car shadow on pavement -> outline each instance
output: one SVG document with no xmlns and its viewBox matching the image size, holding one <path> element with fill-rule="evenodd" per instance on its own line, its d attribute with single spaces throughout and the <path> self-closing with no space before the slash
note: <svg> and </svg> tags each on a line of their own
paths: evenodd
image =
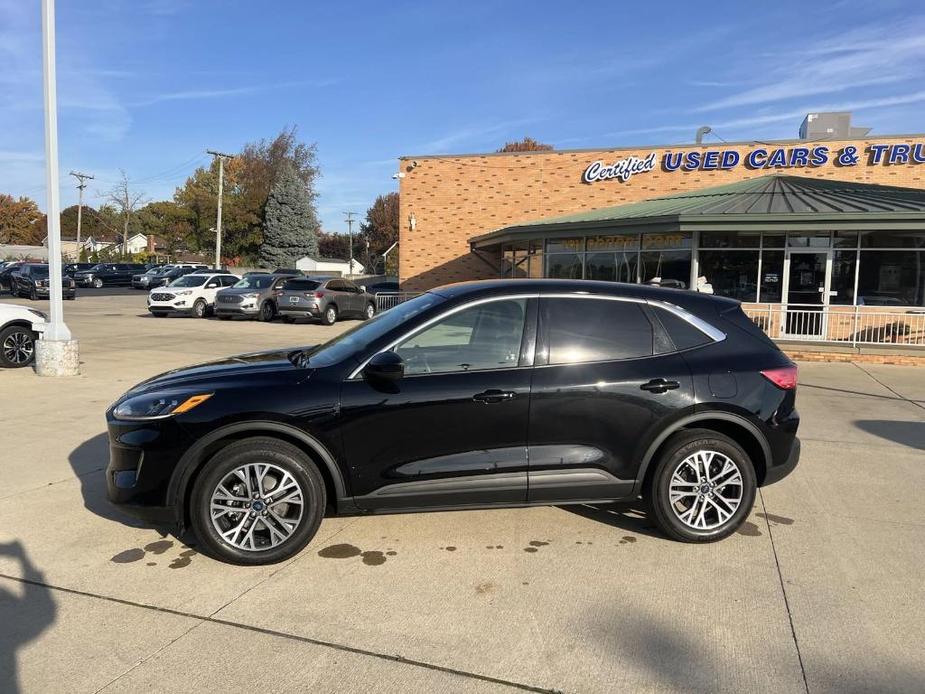
<svg viewBox="0 0 925 694">
<path fill-rule="evenodd" d="M 557 508 L 609 526 L 643 535 L 662 538 L 664 537 L 649 520 L 641 502 L 622 502 L 564 505 Z"/>
<path fill-rule="evenodd" d="M 32 563 L 19 540 L 7 543 L 0 543 L 0 556 L 14 558 L 20 563 L 19 581 L 9 580 L 0 585 L 0 658 L 0 692 L 13 693 L 22 691 L 19 680 L 16 657 L 17 651 L 36 638 L 55 622 L 57 609 L 50 589 L 44 585 L 44 576 Z"/>
<path fill-rule="evenodd" d="M 925 450 L 925 422 L 886 420 L 855 420 L 854 425 L 863 431 L 908 447 L 920 450 Z"/>
<path fill-rule="evenodd" d="M 100 517 L 134 527 L 151 527 L 121 512 L 110 503 L 106 497 L 105 469 L 109 458 L 109 449 L 108 434 L 102 433 L 87 440 L 70 453 L 69 462 L 81 486 L 81 493 L 85 508 Z"/>
</svg>

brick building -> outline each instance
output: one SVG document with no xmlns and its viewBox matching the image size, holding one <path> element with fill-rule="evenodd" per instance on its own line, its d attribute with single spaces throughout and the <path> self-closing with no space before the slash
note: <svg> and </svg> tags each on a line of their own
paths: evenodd
<svg viewBox="0 0 925 694">
<path fill-rule="evenodd" d="M 791 316 L 769 313 L 768 320 L 781 334 L 831 332 L 814 316 L 796 333 L 797 311 L 845 309 L 920 314 L 925 304 L 925 135 L 860 136 L 867 130 L 850 127 L 850 118 L 823 139 L 436 156 L 400 157 L 400 280 L 404 289 L 417 291 L 456 281 L 503 277 L 561 277 L 659 283 L 682 288 L 696 287 L 742 300 L 751 306 L 788 306 Z M 819 135 L 811 126 L 815 113 L 801 126 L 801 134 Z"/>
</svg>

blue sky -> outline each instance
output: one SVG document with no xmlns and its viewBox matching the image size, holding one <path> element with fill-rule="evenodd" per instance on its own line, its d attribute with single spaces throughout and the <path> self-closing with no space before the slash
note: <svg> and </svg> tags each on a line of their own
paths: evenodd
<svg viewBox="0 0 925 694">
<path fill-rule="evenodd" d="M 392 179 L 398 155 L 492 151 L 507 141 L 529 135 L 562 148 L 691 142 L 697 126 L 708 124 L 724 140 L 795 138 L 803 113 L 812 110 L 854 110 L 856 122 L 881 134 L 922 132 L 925 101 L 925 15 L 919 2 L 657 2 L 332 2 L 225 0 L 58 0 L 58 83 L 62 204 L 77 202 L 70 168 L 94 173 L 89 202 L 112 185 L 122 168 L 150 199 L 169 198 L 195 166 L 208 160 L 205 148 L 236 152 L 244 142 L 275 135 L 285 124 L 297 124 L 302 140 L 317 143 L 321 171 L 319 209 L 325 230 L 342 232 L 345 209 L 363 214 L 376 195 L 398 188 Z M 40 0 L 0 0 L 0 192 L 31 195 L 44 205 Z"/>
</svg>

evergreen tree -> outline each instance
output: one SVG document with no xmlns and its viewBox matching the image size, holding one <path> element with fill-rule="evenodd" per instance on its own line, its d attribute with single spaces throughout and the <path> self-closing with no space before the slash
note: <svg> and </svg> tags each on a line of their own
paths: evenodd
<svg viewBox="0 0 925 694">
<path fill-rule="evenodd" d="M 312 195 L 307 185 L 299 176 L 294 166 L 288 165 L 281 168 L 269 194 L 264 213 L 263 240 L 259 250 L 260 263 L 270 269 L 277 267 L 294 267 L 296 261 L 305 256 L 317 255 L 317 236 L 319 225 Z"/>
</svg>

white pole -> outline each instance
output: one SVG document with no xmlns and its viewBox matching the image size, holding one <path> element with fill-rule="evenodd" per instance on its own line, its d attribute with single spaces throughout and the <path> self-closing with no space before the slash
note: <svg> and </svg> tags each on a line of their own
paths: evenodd
<svg viewBox="0 0 925 694">
<path fill-rule="evenodd" d="M 216 234 L 215 263 L 215 270 L 218 271 L 222 269 L 221 258 L 222 226 L 222 208 L 223 186 L 223 165 L 224 157 L 219 157 L 219 175 L 218 190 L 217 211 Z"/>
<path fill-rule="evenodd" d="M 43 57 L 45 123 L 47 208 L 50 300 L 50 318 L 45 330 L 43 339 L 50 342 L 70 341 L 71 334 L 63 319 L 60 214 L 57 127 L 54 0 L 42 0 Z"/>
</svg>

